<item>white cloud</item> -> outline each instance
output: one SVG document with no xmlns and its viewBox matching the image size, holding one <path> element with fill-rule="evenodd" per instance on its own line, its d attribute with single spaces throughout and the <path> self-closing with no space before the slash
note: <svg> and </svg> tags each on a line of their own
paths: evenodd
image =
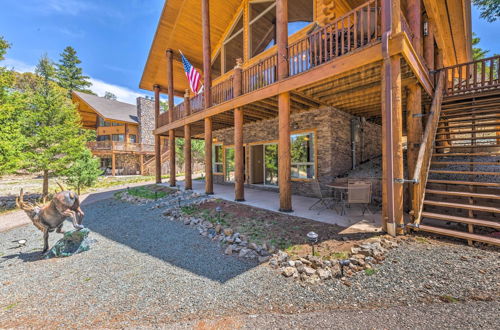
<svg viewBox="0 0 500 330">
<path fill-rule="evenodd" d="M 118 101 L 124 102 L 132 104 L 136 104 L 136 98 L 146 94 L 141 94 L 126 87 L 121 86 L 108 83 L 99 79 L 91 78 L 89 79 L 92 84 L 90 89 L 99 96 L 103 97 L 106 91 L 110 92 L 116 95 Z M 34 72 L 35 66 L 26 63 L 22 61 L 10 58 L 8 58 L 1 62 L 0 61 L 0 65 L 14 70 L 22 73 L 27 72 Z"/>
<path fill-rule="evenodd" d="M 92 85 L 90 88 L 93 92 L 100 96 L 104 96 L 106 91 L 110 92 L 116 95 L 118 101 L 134 104 L 136 104 L 136 98 L 144 95 L 139 93 L 138 93 L 128 88 L 116 85 L 111 84 L 95 78 L 89 78 Z"/>
<path fill-rule="evenodd" d="M 30 6 L 32 10 L 35 10 L 41 13 L 46 14 L 56 13 L 75 16 L 83 12 L 91 10 L 97 9 L 95 5 L 92 4 L 87 1 L 77 0 L 38 0 Z"/>
</svg>

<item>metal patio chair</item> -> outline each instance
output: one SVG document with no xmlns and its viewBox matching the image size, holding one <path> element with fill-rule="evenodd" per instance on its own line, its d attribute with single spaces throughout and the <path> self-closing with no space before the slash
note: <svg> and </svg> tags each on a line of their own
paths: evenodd
<svg viewBox="0 0 500 330">
<path fill-rule="evenodd" d="M 335 198 L 327 195 L 322 191 L 321 186 L 318 180 L 314 180 L 312 184 L 313 191 L 315 195 L 318 199 L 314 204 L 309 207 L 309 210 L 312 210 L 319 205 L 318 214 L 325 209 L 329 208 L 333 206 L 335 202 Z"/>
<path fill-rule="evenodd" d="M 371 202 L 372 187 L 370 182 L 361 181 L 357 180 L 348 180 L 347 197 L 342 199 L 341 206 L 341 215 L 346 214 L 345 209 L 346 206 L 349 207 L 354 204 L 361 204 L 363 208 L 362 209 L 363 216 L 368 209 L 369 212 L 368 206 Z"/>
</svg>

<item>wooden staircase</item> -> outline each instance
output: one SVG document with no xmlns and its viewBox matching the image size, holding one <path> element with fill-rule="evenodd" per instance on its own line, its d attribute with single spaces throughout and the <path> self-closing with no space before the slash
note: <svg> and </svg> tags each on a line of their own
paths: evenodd
<svg viewBox="0 0 500 330">
<path fill-rule="evenodd" d="M 143 162 L 144 174 L 154 175 L 155 171 L 155 164 L 156 156 L 154 156 Z M 167 162 L 169 158 L 169 151 L 167 150 L 161 154 L 161 163 L 163 164 Z"/>
<path fill-rule="evenodd" d="M 439 116 L 429 119 L 426 131 L 430 148 L 421 147 L 421 154 L 431 153 L 427 163 L 420 164 L 420 176 L 414 175 L 413 195 L 417 197 L 413 204 L 412 216 L 414 221 L 407 226 L 413 229 L 467 240 L 470 244 L 477 242 L 500 246 L 500 82 L 498 76 L 500 65 L 500 56 L 491 59 L 492 67 L 484 63 L 479 66 L 475 62 L 444 69 L 442 75 L 446 83 L 441 105 L 433 108 Z M 486 73 L 478 73 L 472 76 L 464 73 L 490 68 Z M 469 77 L 468 81 L 454 78 L 458 74 Z M 481 82 L 482 89 L 477 82 L 480 77 L 484 78 Z M 433 132 L 434 140 L 430 140 Z M 425 179 L 421 176 L 426 172 Z"/>
</svg>

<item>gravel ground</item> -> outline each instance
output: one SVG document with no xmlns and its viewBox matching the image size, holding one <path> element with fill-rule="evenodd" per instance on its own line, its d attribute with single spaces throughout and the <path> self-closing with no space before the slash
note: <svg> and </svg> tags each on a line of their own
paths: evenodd
<svg viewBox="0 0 500 330">
<path fill-rule="evenodd" d="M 401 308 L 411 306 L 425 313 L 428 304 L 438 304 L 441 308 L 429 307 L 437 312 L 442 309 L 441 319 L 445 320 L 448 308 L 457 312 L 472 304 L 484 305 L 476 301 L 487 301 L 482 315 L 485 326 L 493 328 L 498 318 L 496 311 L 492 316 L 488 308 L 498 305 L 500 289 L 498 278 L 500 263 L 498 250 L 481 250 L 463 245 L 435 243 L 428 239 L 402 243 L 399 248 L 390 251 L 384 264 L 379 267 L 374 275 L 368 276 L 361 272 L 351 278 L 349 287 L 336 280 L 324 285 L 304 287 L 279 275 L 267 266 L 225 255 L 217 244 L 199 236 L 198 232 L 179 222 L 164 220 L 162 208 L 151 209 L 152 204 L 136 205 L 114 200 L 104 200 L 85 206 L 86 217 L 84 223 L 92 232 L 90 236 L 95 241 L 90 251 L 64 259 L 41 260 L 40 251 L 42 244 L 41 234 L 32 226 L 19 227 L 0 234 L 0 324 L 4 327 L 118 327 L 159 326 L 171 323 L 245 315 L 283 313 L 315 313 L 332 310 L 345 309 Z M 11 240 L 28 239 L 27 246 L 16 249 Z M 269 327 L 265 317 L 254 326 Z M 54 244 L 60 235 L 51 233 L 50 244 Z M 68 222 L 65 229 L 72 228 Z"/>
</svg>

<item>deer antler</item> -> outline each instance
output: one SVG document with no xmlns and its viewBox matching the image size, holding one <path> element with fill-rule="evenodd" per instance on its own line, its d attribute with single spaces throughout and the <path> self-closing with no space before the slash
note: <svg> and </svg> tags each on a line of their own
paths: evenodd
<svg viewBox="0 0 500 330">
<path fill-rule="evenodd" d="M 31 203 L 27 202 L 26 203 L 23 199 L 24 193 L 22 188 L 20 191 L 20 194 L 18 198 L 16 198 L 16 205 L 20 208 L 25 211 L 31 211 L 35 208 L 34 207 Z"/>
<path fill-rule="evenodd" d="M 65 191 L 66 190 L 62 184 L 60 182 L 56 181 L 57 185 L 60 187 L 61 191 Z"/>
</svg>

